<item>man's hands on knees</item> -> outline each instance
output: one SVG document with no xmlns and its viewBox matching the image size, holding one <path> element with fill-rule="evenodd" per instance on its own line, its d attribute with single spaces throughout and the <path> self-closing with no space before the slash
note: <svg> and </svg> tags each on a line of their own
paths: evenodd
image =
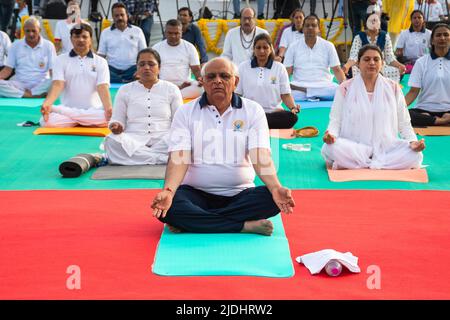
<svg viewBox="0 0 450 320">
<path fill-rule="evenodd" d="M 50 115 L 52 105 L 50 104 L 46 104 L 45 101 L 41 108 L 41 113 L 45 122 L 47 122 L 49 118 L 49 113 Z"/>
<path fill-rule="evenodd" d="M 123 128 L 122 125 L 116 122 L 114 122 L 109 125 L 109 128 L 113 134 L 119 134 L 123 132 Z"/>
<path fill-rule="evenodd" d="M 419 140 L 421 141 L 414 141 L 410 142 L 410 147 L 413 151 L 420 152 L 424 150 L 425 148 L 425 144 L 424 139 Z"/>
<path fill-rule="evenodd" d="M 156 195 L 152 202 L 151 207 L 153 210 L 153 216 L 159 219 L 159 218 L 163 218 L 166 216 L 167 212 L 171 206 L 174 194 L 173 191 L 169 190 L 163 190 Z"/>
<path fill-rule="evenodd" d="M 295 206 L 295 202 L 291 194 L 291 190 L 287 188 L 281 186 L 273 189 L 271 191 L 274 202 L 276 203 L 280 210 L 280 211 L 288 214 L 293 213 L 293 207 Z"/>
<path fill-rule="evenodd" d="M 332 144 L 335 143 L 336 139 L 336 137 L 332 135 L 327 131 L 326 131 L 323 137 L 323 139 L 324 143 L 328 144 Z"/>
</svg>

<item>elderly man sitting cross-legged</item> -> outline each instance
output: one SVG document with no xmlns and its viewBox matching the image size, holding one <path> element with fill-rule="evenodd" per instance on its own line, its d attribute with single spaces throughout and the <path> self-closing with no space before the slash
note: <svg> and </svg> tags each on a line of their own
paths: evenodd
<svg viewBox="0 0 450 320">
<path fill-rule="evenodd" d="M 36 18 L 31 17 L 24 23 L 25 38 L 21 40 L 15 41 L 9 50 L 5 66 L 0 73 L 0 97 L 19 98 L 23 97 L 27 98 L 44 97 L 50 87 L 51 83 L 50 75 L 56 55 L 55 48 L 51 42 L 41 37 L 40 32 L 40 23 Z M 9 80 L 4 80 L 11 76 L 14 69 L 15 75 Z"/>
<path fill-rule="evenodd" d="M 239 80 L 236 74 L 236 66 L 226 58 L 214 58 L 203 66 L 202 75 L 205 92 L 202 96 L 177 110 L 171 128 L 169 143 L 169 158 L 163 190 L 155 196 L 152 203 L 153 215 L 170 226 L 172 232 L 219 233 L 254 233 L 271 236 L 274 226 L 268 218 L 276 215 L 280 212 L 291 213 L 295 204 L 290 190 L 280 184 L 271 158 L 267 119 L 263 110 L 259 103 L 237 96 L 234 91 Z M 254 186 L 255 171 L 266 186 Z"/>
</svg>

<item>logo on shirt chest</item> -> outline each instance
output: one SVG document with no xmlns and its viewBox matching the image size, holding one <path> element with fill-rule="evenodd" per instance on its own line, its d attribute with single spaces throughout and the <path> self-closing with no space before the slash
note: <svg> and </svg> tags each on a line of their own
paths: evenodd
<svg viewBox="0 0 450 320">
<path fill-rule="evenodd" d="M 277 78 L 274 76 L 273 75 L 270 79 L 270 83 L 272 84 L 276 84 L 276 82 Z"/>
<path fill-rule="evenodd" d="M 92 64 L 91 69 L 92 72 L 96 72 L 96 67 L 97 66 L 93 65 Z"/>
<path fill-rule="evenodd" d="M 136 38 L 132 35 L 129 35 L 130 40 L 134 41 L 133 40 Z"/>
<path fill-rule="evenodd" d="M 242 132 L 244 125 L 244 121 L 240 120 L 235 120 L 233 123 L 233 131 L 236 132 Z"/>
<path fill-rule="evenodd" d="M 45 62 L 44 61 L 40 61 L 39 64 L 39 68 L 43 69 L 44 67 L 45 69 Z"/>
</svg>

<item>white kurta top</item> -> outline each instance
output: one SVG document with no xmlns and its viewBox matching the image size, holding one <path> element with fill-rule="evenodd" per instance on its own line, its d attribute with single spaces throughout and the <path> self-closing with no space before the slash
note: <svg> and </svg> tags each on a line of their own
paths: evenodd
<svg viewBox="0 0 450 320">
<path fill-rule="evenodd" d="M 296 42 L 289 47 L 285 55 L 284 65 L 287 67 L 293 67 L 293 76 L 292 83 L 300 87 L 313 88 L 328 87 L 333 80 L 333 76 L 330 71 L 330 67 L 335 67 L 340 65 L 340 61 L 336 49 L 332 43 L 319 37 L 318 36 L 315 45 L 311 49 L 305 42 L 304 38 Z"/>
<path fill-rule="evenodd" d="M 280 47 L 288 48 L 291 44 L 295 42 L 304 38 L 304 34 L 302 32 L 296 31 L 298 30 L 293 31 L 292 26 L 287 28 L 283 31 L 280 41 L 279 46 Z"/>
<path fill-rule="evenodd" d="M 151 145 L 167 137 L 175 111 L 181 106 L 183 102 L 180 91 L 174 84 L 160 79 L 151 89 L 145 88 L 138 80 L 122 86 L 119 90 L 115 99 L 112 117 L 109 124 L 116 122 L 121 124 L 126 135 L 122 134 L 118 135 L 112 134 L 109 137 L 121 143 L 125 150 L 131 154 L 144 145 Z"/>
<path fill-rule="evenodd" d="M 61 96 L 61 103 L 68 107 L 84 109 L 95 108 L 99 109 L 103 107 L 97 91 L 97 86 L 101 84 L 109 84 L 110 79 L 108 66 L 105 59 L 95 54 L 89 56 L 81 57 L 72 52 L 63 54 L 56 58 L 53 74 L 53 80 L 60 80 L 65 82 L 64 90 Z"/>
<path fill-rule="evenodd" d="M 65 19 L 57 22 L 55 29 L 55 34 L 54 38 L 60 40 L 62 45 L 61 49 L 60 54 L 62 54 L 70 52 L 73 48 L 73 46 L 70 37 L 70 31 L 72 28 L 76 23 L 68 23 Z"/>
<path fill-rule="evenodd" d="M 253 41 L 249 42 L 241 41 L 241 26 L 232 29 L 227 32 L 224 43 L 222 56 L 227 58 L 234 62 L 237 66 L 241 63 L 251 58 L 253 51 Z M 254 27 L 256 28 L 255 33 L 251 32 L 248 36 L 243 31 L 242 33 L 243 37 L 246 41 L 250 41 L 259 34 L 264 33 L 269 34 L 266 30 L 258 27 Z M 244 49 L 243 43 L 246 47 Z"/>
<path fill-rule="evenodd" d="M 9 50 L 11 46 L 11 42 L 8 35 L 5 32 L 1 31 L 0 32 L 0 67 L 5 65 L 3 64 L 5 64 L 8 53 Z"/>
<path fill-rule="evenodd" d="M 147 47 L 144 34 L 141 28 L 130 25 L 122 31 L 117 28 L 108 27 L 102 31 L 98 50 L 98 54 L 106 56 L 109 65 L 120 70 L 125 70 L 135 65 L 138 52 Z"/>
<path fill-rule="evenodd" d="M 252 60 L 248 60 L 240 64 L 239 69 L 239 82 L 235 92 L 240 95 L 248 99 L 258 102 L 263 108 L 266 113 L 269 113 L 278 110 L 283 110 L 281 96 L 283 94 L 290 94 L 291 92 L 288 74 L 285 67 L 281 63 L 274 61 L 265 67 L 252 66 Z"/>
<path fill-rule="evenodd" d="M 234 95 L 233 102 L 221 116 L 215 106 L 209 105 L 204 95 L 180 108 L 175 115 L 171 128 L 169 144 L 169 152 L 180 150 L 191 150 L 193 162 L 189 167 L 183 183 L 212 194 L 227 196 L 233 196 L 246 189 L 254 186 L 255 173 L 249 157 L 249 150 L 256 148 L 263 148 L 270 149 L 269 132 L 266 116 L 261 106 L 256 102 Z"/>
<path fill-rule="evenodd" d="M 153 48 L 159 53 L 161 58 L 160 79 L 168 81 L 178 86 L 187 81 L 191 81 L 191 70 L 190 66 L 199 66 L 200 64 L 198 53 L 194 45 L 187 41 L 181 39 L 180 43 L 176 46 L 172 46 L 167 43 L 166 39 L 154 45 Z"/>
</svg>

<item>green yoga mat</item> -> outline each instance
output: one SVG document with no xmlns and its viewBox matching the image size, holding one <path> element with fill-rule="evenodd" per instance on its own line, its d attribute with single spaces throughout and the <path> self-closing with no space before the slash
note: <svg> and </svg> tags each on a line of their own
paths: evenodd
<svg viewBox="0 0 450 320">
<path fill-rule="evenodd" d="M 0 98 L 0 106 L 2 107 L 6 106 L 13 107 L 38 107 L 42 105 L 45 99 L 43 98 Z"/>
<path fill-rule="evenodd" d="M 271 237 L 261 235 L 236 233 L 232 234 L 214 234 L 172 233 L 165 227 L 159 243 L 152 268 L 155 274 L 166 276 L 241 276 L 284 277 L 291 277 L 295 274 L 287 240 L 280 215 L 270 218 L 274 225 L 274 232 Z"/>
</svg>

